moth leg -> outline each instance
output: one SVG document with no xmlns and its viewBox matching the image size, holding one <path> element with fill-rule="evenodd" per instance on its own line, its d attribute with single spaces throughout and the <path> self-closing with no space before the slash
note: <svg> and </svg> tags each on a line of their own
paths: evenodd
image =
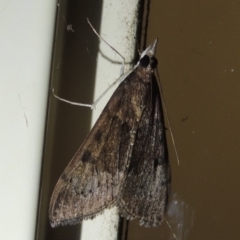
<svg viewBox="0 0 240 240">
<path fill-rule="evenodd" d="M 120 83 L 132 72 L 130 71 L 128 71 L 128 72 L 122 75 L 121 76 L 121 77 L 117 79 L 103 92 L 94 102 L 93 104 L 92 102 L 91 109 L 95 108 L 95 107 L 97 104 L 102 98 L 115 84 Z"/>
<path fill-rule="evenodd" d="M 62 98 L 55 94 L 54 89 L 53 87 L 52 90 L 53 96 L 59 100 L 67 103 L 73 105 L 85 107 L 89 107 L 89 108 L 93 109 L 102 98 L 115 84 L 120 83 L 132 72 L 130 71 L 128 71 L 128 72 L 124 74 L 119 78 L 114 81 L 98 98 L 91 104 L 87 104 L 75 102 Z"/>
<path fill-rule="evenodd" d="M 101 40 L 106 44 L 117 54 L 122 58 L 122 63 L 120 71 L 120 77 L 111 84 L 92 104 L 87 104 L 70 101 L 65 99 L 58 96 L 54 93 L 54 89 L 52 87 L 52 92 L 55 98 L 56 98 L 61 101 L 68 103 L 72 105 L 80 106 L 84 107 L 88 107 L 92 109 L 93 109 L 102 98 L 116 83 L 120 83 L 129 75 L 131 71 L 128 71 L 128 72 L 124 74 L 125 60 L 125 58 L 113 47 L 105 40 L 101 37 L 95 29 L 90 22 L 88 18 L 86 19 L 89 25 L 92 29 L 93 31 L 98 37 Z"/>
<path fill-rule="evenodd" d="M 122 58 L 122 64 L 120 70 L 120 77 L 116 80 L 100 95 L 91 106 L 91 108 L 92 110 L 101 99 L 116 83 L 120 83 L 129 75 L 131 71 L 129 71 L 126 73 L 124 73 L 125 61 L 125 59 L 122 54 L 121 54 L 113 47 L 103 38 L 101 36 L 95 29 L 92 25 L 88 18 L 86 19 L 89 25 L 92 29 L 94 33 L 98 36 L 98 38 L 111 48 L 114 52 Z"/>
<path fill-rule="evenodd" d="M 86 19 L 89 25 L 92 29 L 94 33 L 98 36 L 98 38 L 111 48 L 114 52 L 122 58 L 122 63 L 120 71 L 120 77 L 124 74 L 125 60 L 125 58 L 113 47 L 103 38 L 100 35 L 95 29 L 90 22 L 88 18 Z"/>
</svg>

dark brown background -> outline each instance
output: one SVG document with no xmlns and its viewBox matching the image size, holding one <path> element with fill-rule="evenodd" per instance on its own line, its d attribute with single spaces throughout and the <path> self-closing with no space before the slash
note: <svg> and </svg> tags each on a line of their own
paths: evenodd
<svg viewBox="0 0 240 240">
<path fill-rule="evenodd" d="M 157 55 L 164 97 L 180 161 L 179 167 L 169 134 L 168 138 L 172 171 L 172 198 L 167 219 L 172 228 L 171 232 L 165 221 L 159 229 L 138 227 L 138 221 L 131 222 L 128 239 L 173 239 L 173 231 L 178 239 L 205 240 L 211 240 L 240 239 L 239 223 L 240 203 L 240 126 L 239 96 L 240 92 L 240 2 L 219 0 L 197 1 L 188 0 L 180 1 L 167 1 L 151 0 L 148 38 L 148 44 L 158 36 L 159 40 Z M 85 17 L 89 17 L 98 31 L 101 15 L 101 1 L 90 0 L 85 2 L 73 1 L 61 1 L 61 12 L 58 16 L 57 34 L 54 44 L 55 61 L 53 65 L 52 83 L 58 94 L 65 98 L 80 102 L 92 103 L 92 91 L 93 91 L 98 40 L 86 23 Z M 59 176 L 89 131 L 90 125 L 91 113 L 89 109 L 76 107 L 58 102 L 51 97 L 47 124 L 45 156 L 43 168 L 41 198 L 37 236 L 38 239 L 78 239 L 79 231 L 79 225 L 51 229 L 47 217 L 47 209 L 51 192 Z M 66 31 L 67 24 L 73 24 L 74 33 Z"/>
</svg>

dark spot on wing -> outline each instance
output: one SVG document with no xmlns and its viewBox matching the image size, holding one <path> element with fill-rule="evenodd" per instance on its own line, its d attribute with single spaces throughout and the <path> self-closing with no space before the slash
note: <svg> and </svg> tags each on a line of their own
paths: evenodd
<svg viewBox="0 0 240 240">
<path fill-rule="evenodd" d="M 130 131 L 130 127 L 127 122 L 125 122 L 121 125 L 121 129 L 122 133 L 125 133 Z"/>
<path fill-rule="evenodd" d="M 82 159 L 83 162 L 89 162 L 91 159 L 91 152 L 86 150 L 83 154 Z"/>
<path fill-rule="evenodd" d="M 98 143 L 100 141 L 102 136 L 102 132 L 100 131 L 101 130 L 97 131 L 94 137 L 94 138 Z"/>
</svg>

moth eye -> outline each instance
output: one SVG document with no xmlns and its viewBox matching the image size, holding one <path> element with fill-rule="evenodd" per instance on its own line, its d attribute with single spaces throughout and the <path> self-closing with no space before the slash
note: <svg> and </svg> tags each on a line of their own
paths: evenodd
<svg viewBox="0 0 240 240">
<path fill-rule="evenodd" d="M 151 63 L 151 68 L 154 69 L 156 68 L 158 64 L 158 60 L 154 57 L 151 58 L 151 62 L 150 65 Z"/>
<path fill-rule="evenodd" d="M 149 65 L 150 61 L 149 56 L 146 55 L 140 59 L 140 65 L 145 68 Z"/>
</svg>

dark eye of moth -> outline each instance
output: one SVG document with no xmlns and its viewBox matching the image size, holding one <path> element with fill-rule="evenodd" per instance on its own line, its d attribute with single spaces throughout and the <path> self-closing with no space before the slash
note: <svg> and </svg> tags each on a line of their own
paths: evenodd
<svg viewBox="0 0 240 240">
<path fill-rule="evenodd" d="M 154 69 L 156 68 L 158 64 L 158 60 L 154 57 L 152 57 L 150 61 L 151 68 Z"/>
<path fill-rule="evenodd" d="M 150 61 L 149 56 L 146 55 L 140 59 L 140 65 L 144 68 L 146 68 L 149 64 Z"/>
<path fill-rule="evenodd" d="M 140 63 L 141 66 L 145 68 L 147 68 L 150 62 L 150 65 L 153 70 L 154 69 L 157 67 L 158 63 L 157 59 L 154 57 L 153 57 L 150 59 L 148 55 L 145 55 L 145 56 L 141 58 Z"/>
</svg>

